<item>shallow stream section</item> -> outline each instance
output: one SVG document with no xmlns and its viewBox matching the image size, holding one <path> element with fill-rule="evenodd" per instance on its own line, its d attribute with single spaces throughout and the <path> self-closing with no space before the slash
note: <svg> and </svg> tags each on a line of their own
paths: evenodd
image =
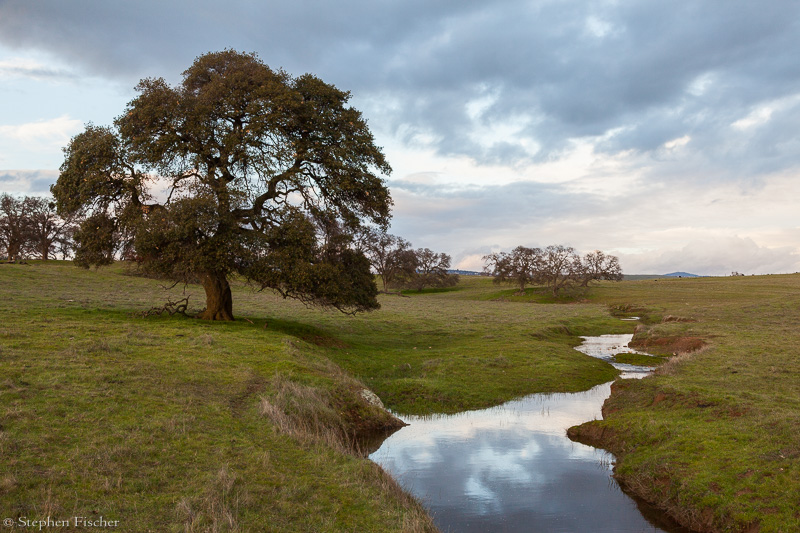
<svg viewBox="0 0 800 533">
<path fill-rule="evenodd" d="M 566 435 L 567 428 L 601 417 L 601 406 L 610 393 L 610 382 L 579 393 L 535 394 L 493 408 L 450 415 L 401 416 L 408 425 L 387 438 L 370 457 L 398 480 L 403 487 L 422 500 L 443 532 L 661 532 L 684 532 L 656 512 L 622 492 L 611 474 L 615 457 L 605 451 L 570 441 Z M 630 335 L 585 338 L 587 343 L 606 346 L 600 355 L 593 347 L 591 355 L 607 358 L 613 344 L 622 352 L 629 352 Z M 622 369 L 633 377 L 643 377 L 643 367 Z"/>
<path fill-rule="evenodd" d="M 605 360 L 621 371 L 620 377 L 624 379 L 631 378 L 640 379 L 652 373 L 653 369 L 652 367 L 633 365 L 615 362 L 613 358 L 615 355 L 623 353 L 632 353 L 644 355 L 651 355 L 628 347 L 628 343 L 632 340 L 633 334 L 610 334 L 601 336 L 589 337 L 585 336 L 580 338 L 584 339 L 582 344 L 574 348 L 587 355 Z"/>
</svg>

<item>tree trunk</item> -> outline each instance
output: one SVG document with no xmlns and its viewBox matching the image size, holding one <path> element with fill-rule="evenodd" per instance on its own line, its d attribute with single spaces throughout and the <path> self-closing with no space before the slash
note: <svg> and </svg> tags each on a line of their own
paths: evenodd
<svg viewBox="0 0 800 533">
<path fill-rule="evenodd" d="M 7 246 L 7 253 L 9 261 L 14 261 L 18 260 L 21 248 L 21 243 L 15 240 L 11 240 Z"/>
<path fill-rule="evenodd" d="M 552 282 L 553 284 L 552 289 L 552 293 L 553 297 L 557 297 L 558 296 L 558 292 L 561 287 L 559 282 L 558 275 L 557 275 L 553 278 Z"/>
<path fill-rule="evenodd" d="M 209 273 L 202 276 L 202 283 L 206 293 L 206 309 L 196 316 L 198 318 L 208 320 L 221 320 L 230 321 L 234 320 L 232 309 L 232 298 L 230 286 L 224 273 Z"/>
</svg>

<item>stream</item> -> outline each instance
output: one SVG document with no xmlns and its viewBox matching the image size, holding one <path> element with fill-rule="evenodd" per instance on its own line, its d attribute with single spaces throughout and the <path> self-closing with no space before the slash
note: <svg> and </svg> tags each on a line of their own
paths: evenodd
<svg viewBox="0 0 800 533">
<path fill-rule="evenodd" d="M 610 393 L 610 382 L 579 393 L 535 394 L 491 408 L 452 415 L 400 416 L 409 425 L 392 434 L 370 458 L 379 464 L 427 507 L 440 531 L 457 533 L 480 532 L 663 532 L 674 533 L 686 531 L 645 503 L 636 501 L 622 491 L 611 475 L 615 457 L 606 451 L 570 441 L 565 434 L 568 427 L 601 417 L 601 406 Z M 608 360 L 616 353 L 633 352 L 626 346 L 632 335 L 606 335 L 599 337 L 585 337 L 578 351 Z M 612 363 L 628 378 L 642 378 L 652 369 Z"/>
</svg>

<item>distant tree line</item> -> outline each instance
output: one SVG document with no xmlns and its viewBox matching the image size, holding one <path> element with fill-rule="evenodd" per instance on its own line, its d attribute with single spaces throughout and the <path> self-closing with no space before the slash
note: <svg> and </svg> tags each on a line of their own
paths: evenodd
<svg viewBox="0 0 800 533">
<path fill-rule="evenodd" d="M 484 271 L 493 276 L 496 283 L 510 283 L 516 285 L 521 293 L 530 285 L 541 285 L 547 287 L 555 297 L 561 290 L 571 286 L 588 286 L 590 282 L 602 280 L 621 281 L 622 271 L 617 257 L 598 251 L 591 252 L 582 257 L 577 254 L 573 248 L 560 245 L 551 245 L 543 249 L 518 246 L 509 253 L 503 252 L 486 255 L 483 259 L 486 263 Z"/>
<path fill-rule="evenodd" d="M 374 272 L 380 276 L 384 292 L 388 292 L 390 288 L 411 288 L 421 291 L 425 288 L 448 287 L 456 285 L 459 280 L 458 275 L 448 273 L 451 263 L 451 258 L 448 254 L 435 252 L 428 248 L 413 249 L 411 243 L 401 237 L 389 234 L 384 229 L 376 227 L 367 227 L 362 229 L 358 239 L 358 245 L 369 261 Z"/>
<path fill-rule="evenodd" d="M 72 256 L 74 249 L 74 237 L 81 219 L 78 215 L 70 217 L 62 217 L 57 214 L 55 203 L 47 198 L 36 196 L 17 197 L 3 192 L 0 196 L 0 258 L 11 261 L 33 258 L 45 260 L 58 257 L 63 259 Z"/>
</svg>

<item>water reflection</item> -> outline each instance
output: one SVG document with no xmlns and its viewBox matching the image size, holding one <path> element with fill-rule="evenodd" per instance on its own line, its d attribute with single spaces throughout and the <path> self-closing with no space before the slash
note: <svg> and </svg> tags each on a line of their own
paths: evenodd
<svg viewBox="0 0 800 533">
<path fill-rule="evenodd" d="M 613 456 L 604 451 L 570 441 L 565 435 L 568 427 L 601 417 L 601 405 L 610 393 L 610 382 L 584 392 L 572 394 L 537 394 L 493 408 L 447 416 L 417 417 L 402 417 L 409 425 L 390 436 L 370 458 L 387 470 L 407 489 L 425 502 L 442 531 L 465 532 L 507 531 L 576 532 L 630 532 L 671 531 L 659 528 L 642 516 L 633 500 L 622 492 L 611 476 Z"/>
<path fill-rule="evenodd" d="M 633 334 L 610 334 L 601 336 L 591 337 L 583 336 L 584 342 L 575 349 L 585 354 L 605 360 L 611 364 L 616 368 L 622 371 L 621 378 L 641 378 L 651 374 L 654 368 L 650 367 L 613 362 L 613 356 L 622 353 L 633 353 L 645 355 L 651 355 L 628 347 L 628 343 L 632 340 Z"/>
</svg>

